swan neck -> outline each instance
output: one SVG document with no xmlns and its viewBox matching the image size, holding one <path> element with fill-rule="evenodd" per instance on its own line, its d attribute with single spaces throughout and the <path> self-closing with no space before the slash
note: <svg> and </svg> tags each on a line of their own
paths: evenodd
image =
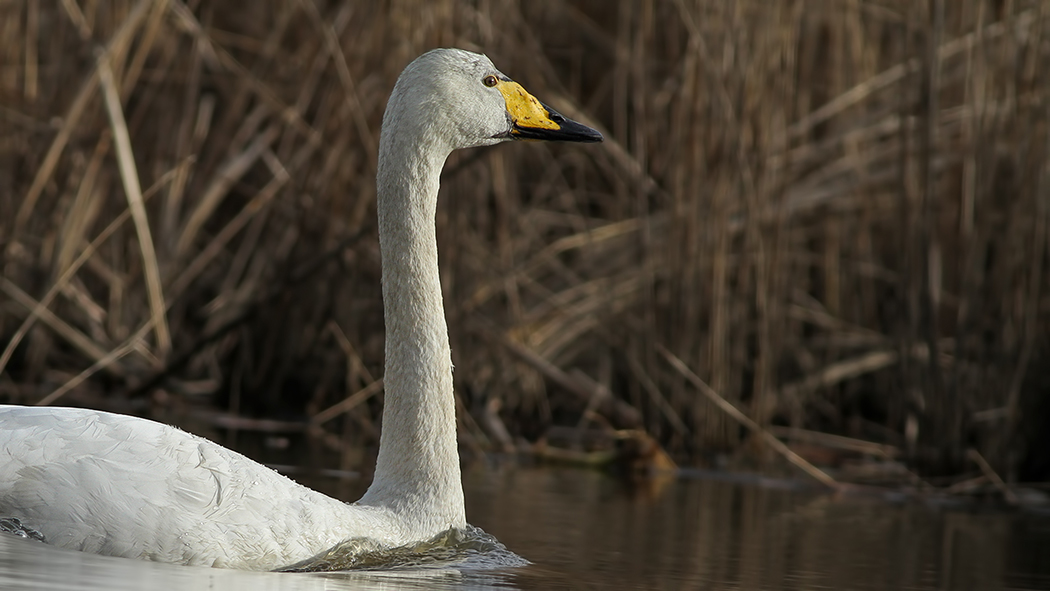
<svg viewBox="0 0 1050 591">
<path fill-rule="evenodd" d="M 383 424 L 374 482 L 361 502 L 386 505 L 400 513 L 410 513 L 419 526 L 427 524 L 438 531 L 465 525 L 457 440 L 451 357 L 439 275 L 435 221 L 440 172 L 449 151 L 423 134 L 402 134 L 385 124 L 381 138 L 377 188 L 383 295 L 386 331 Z"/>
</svg>

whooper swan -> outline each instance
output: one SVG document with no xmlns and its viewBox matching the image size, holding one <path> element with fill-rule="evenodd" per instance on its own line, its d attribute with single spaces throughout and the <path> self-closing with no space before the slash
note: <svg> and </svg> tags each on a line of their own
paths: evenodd
<svg viewBox="0 0 1050 591">
<path fill-rule="evenodd" d="M 440 287 L 435 232 L 435 216 L 440 170 L 452 150 L 520 139 L 601 142 L 599 132 L 560 116 L 496 69 L 486 56 L 455 49 L 438 49 L 422 55 L 405 68 L 394 88 L 383 119 L 378 162 L 378 209 L 386 335 L 385 404 L 379 454 L 373 483 L 359 502 L 347 504 L 308 489 L 235 452 L 204 439 L 149 420 L 84 409 L 0 406 L 0 517 L 15 518 L 54 545 L 101 554 L 183 564 L 259 570 L 278 569 L 310 558 L 351 538 L 366 538 L 388 548 L 429 539 L 444 531 L 466 526 L 458 453 L 449 343 Z"/>
</svg>

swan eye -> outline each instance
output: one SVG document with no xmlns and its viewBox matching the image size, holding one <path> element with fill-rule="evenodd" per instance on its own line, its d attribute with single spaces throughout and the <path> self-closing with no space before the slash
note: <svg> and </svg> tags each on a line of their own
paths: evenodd
<svg viewBox="0 0 1050 591">
<path fill-rule="evenodd" d="M 493 75 L 489 75 L 483 78 L 483 84 L 488 87 L 495 87 L 498 83 L 498 79 Z"/>
</svg>

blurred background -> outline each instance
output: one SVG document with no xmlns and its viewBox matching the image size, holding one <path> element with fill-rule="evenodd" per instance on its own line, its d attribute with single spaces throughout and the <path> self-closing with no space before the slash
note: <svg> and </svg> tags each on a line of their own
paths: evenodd
<svg viewBox="0 0 1050 591">
<path fill-rule="evenodd" d="M 190 412 L 228 429 L 307 433 L 336 450 L 375 447 L 381 411 L 384 338 L 375 214 L 376 149 L 385 101 L 402 67 L 428 48 L 454 46 L 486 53 L 500 69 L 563 114 L 601 129 L 607 141 L 590 146 L 523 143 L 455 153 L 445 167 L 437 224 L 462 442 L 472 450 L 597 449 L 596 439 L 630 430 L 683 465 L 717 465 L 725 457 L 752 463 L 774 456 L 766 442 L 773 435 L 816 464 L 836 466 L 858 458 L 902 478 L 1038 481 L 1050 479 L 1050 279 L 1047 272 L 1050 122 L 1050 3 L 1033 0 L 671 0 L 389 1 L 23 0 L 0 5 L 0 402 L 93 406 L 169 420 Z M 725 410 L 729 404 L 751 419 L 745 426 Z"/>
</svg>

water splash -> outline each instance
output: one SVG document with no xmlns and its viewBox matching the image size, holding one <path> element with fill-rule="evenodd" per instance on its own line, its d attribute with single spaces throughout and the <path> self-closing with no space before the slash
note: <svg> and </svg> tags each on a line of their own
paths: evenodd
<svg viewBox="0 0 1050 591">
<path fill-rule="evenodd" d="M 32 539 L 46 543 L 45 537 L 42 533 L 22 524 L 19 519 L 15 518 L 2 517 L 0 520 L 0 532 L 12 534 L 23 538 Z"/>
<path fill-rule="evenodd" d="M 372 540 L 361 538 L 350 539 L 308 560 L 280 569 L 283 572 L 329 572 L 333 571 L 458 566 L 478 570 L 523 566 L 530 564 L 527 560 L 509 550 L 493 536 L 474 526 L 468 525 L 463 529 L 450 529 L 427 541 L 393 548 L 385 547 Z"/>
</svg>

